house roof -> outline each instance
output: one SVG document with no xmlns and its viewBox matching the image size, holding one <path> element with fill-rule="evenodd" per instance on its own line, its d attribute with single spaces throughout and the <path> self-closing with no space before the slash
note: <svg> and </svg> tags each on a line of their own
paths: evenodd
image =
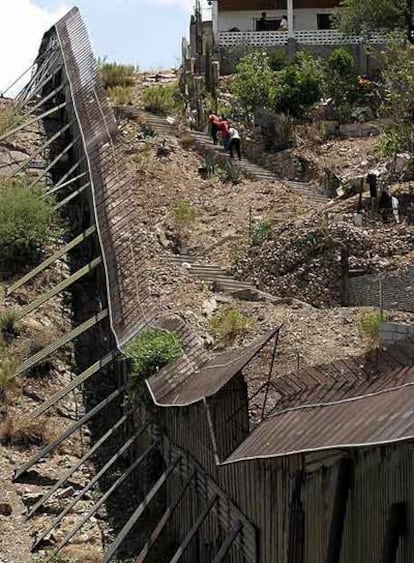
<svg viewBox="0 0 414 563">
<path fill-rule="evenodd" d="M 404 383 L 392 387 L 392 378 L 388 378 L 387 388 L 378 389 L 378 382 L 364 390 L 363 394 L 337 400 L 303 405 L 289 408 L 281 411 L 267 419 L 252 432 L 224 463 L 234 463 L 251 459 L 260 459 L 278 457 L 323 450 L 378 445 L 414 439 L 414 368 L 410 367 L 399 371 L 396 375 Z"/>
<path fill-rule="evenodd" d="M 269 10 L 287 10 L 287 0 L 218 0 L 218 7 L 219 11 L 245 11 L 258 10 L 262 11 Z M 340 0 L 295 0 L 294 7 L 296 9 L 310 9 L 333 8 L 337 8 L 340 4 Z"/>
<path fill-rule="evenodd" d="M 187 406 L 215 394 L 250 362 L 276 334 L 281 328 L 277 327 L 269 332 L 246 348 L 231 350 L 199 364 L 199 355 L 195 355 L 192 349 L 185 350 L 183 355 L 163 368 L 154 376 L 147 380 L 147 384 L 154 401 L 157 405 L 165 407 L 174 406 Z"/>
</svg>

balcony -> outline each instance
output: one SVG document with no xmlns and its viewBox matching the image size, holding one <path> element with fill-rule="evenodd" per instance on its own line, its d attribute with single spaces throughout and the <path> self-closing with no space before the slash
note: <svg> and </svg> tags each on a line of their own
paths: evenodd
<svg viewBox="0 0 414 563">
<path fill-rule="evenodd" d="M 345 35 L 335 30 L 299 30 L 293 32 L 292 36 L 299 44 L 306 45 L 350 45 L 362 43 L 364 41 L 371 44 L 384 44 L 387 40 L 387 35 L 383 33 L 371 33 L 367 38 L 356 35 Z M 219 47 L 234 47 L 244 45 L 259 47 L 269 47 L 286 45 L 288 41 L 288 33 L 284 31 L 269 31 L 263 32 L 248 31 L 244 32 L 219 32 Z"/>
</svg>

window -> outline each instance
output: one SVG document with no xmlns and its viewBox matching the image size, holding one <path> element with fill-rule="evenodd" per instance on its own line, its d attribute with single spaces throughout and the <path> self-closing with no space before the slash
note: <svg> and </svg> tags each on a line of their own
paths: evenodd
<svg viewBox="0 0 414 563">
<path fill-rule="evenodd" d="M 331 14 L 317 14 L 317 28 L 320 30 L 327 30 L 332 28 L 332 21 Z"/>
</svg>

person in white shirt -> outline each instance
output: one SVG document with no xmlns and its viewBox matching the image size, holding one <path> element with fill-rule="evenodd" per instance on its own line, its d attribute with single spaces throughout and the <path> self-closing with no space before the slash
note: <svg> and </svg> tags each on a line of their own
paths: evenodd
<svg viewBox="0 0 414 563">
<path fill-rule="evenodd" d="M 288 31 L 288 21 L 286 17 L 287 16 L 283 16 L 280 23 L 278 31 Z"/>
<path fill-rule="evenodd" d="M 229 146 L 230 158 L 234 158 L 234 150 L 236 150 L 237 155 L 240 161 L 242 159 L 241 154 L 241 143 L 240 136 L 238 132 L 234 127 L 230 127 L 229 132 Z"/>
</svg>

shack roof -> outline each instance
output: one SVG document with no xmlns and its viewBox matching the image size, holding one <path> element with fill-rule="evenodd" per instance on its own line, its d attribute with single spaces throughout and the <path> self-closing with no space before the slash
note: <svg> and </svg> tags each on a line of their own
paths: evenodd
<svg viewBox="0 0 414 563">
<path fill-rule="evenodd" d="M 245 348 L 231 350 L 206 361 L 201 365 L 194 359 L 193 354 L 184 352 L 182 356 L 162 369 L 154 376 L 147 380 L 147 384 L 154 401 L 157 405 L 165 407 L 172 406 L 187 406 L 206 398 L 210 397 L 215 394 L 250 362 L 276 334 L 281 329 L 278 327 L 267 332 L 264 336 Z"/>
<path fill-rule="evenodd" d="M 394 443 L 414 439 L 414 367 L 402 369 L 399 377 L 406 382 L 394 387 L 390 387 L 376 391 L 368 387 L 362 395 L 350 397 L 335 401 L 310 404 L 290 408 L 281 411 L 267 419 L 252 432 L 224 463 L 234 463 L 251 459 L 262 459 L 332 449 L 369 446 Z M 388 377 L 388 385 L 392 381 Z"/>
</svg>

